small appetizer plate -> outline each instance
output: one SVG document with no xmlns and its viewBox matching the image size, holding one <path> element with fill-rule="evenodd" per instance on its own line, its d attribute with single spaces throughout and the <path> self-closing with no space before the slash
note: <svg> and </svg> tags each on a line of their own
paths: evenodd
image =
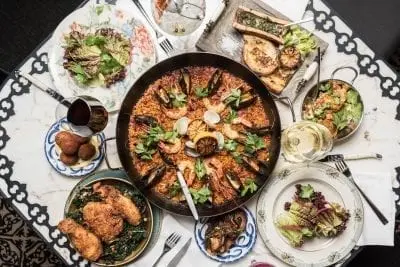
<svg viewBox="0 0 400 267">
<path fill-rule="evenodd" d="M 106 136 L 102 133 L 92 136 L 90 142 L 94 145 L 96 149 L 96 153 L 91 159 L 84 161 L 80 160 L 74 165 L 69 166 L 63 163 L 60 159 L 61 150 L 60 149 L 55 142 L 55 138 L 58 132 L 66 130 L 61 125 L 66 122 L 65 118 L 56 122 L 52 125 L 47 133 L 45 138 L 44 149 L 46 157 L 51 166 L 58 172 L 63 175 L 73 177 L 80 177 L 91 173 L 98 168 L 102 161 L 104 157 L 103 151 L 100 147 Z"/>
<path fill-rule="evenodd" d="M 224 263 L 229 263 L 234 262 L 246 256 L 252 249 L 256 241 L 257 234 L 255 218 L 254 217 L 250 210 L 243 206 L 243 207 L 238 208 L 243 210 L 247 217 L 247 221 L 246 226 L 244 231 L 239 235 L 234 244 L 229 250 L 222 254 L 218 255 L 212 255 L 206 251 L 206 245 L 206 237 L 205 237 L 207 229 L 209 226 L 208 222 L 209 218 L 202 218 L 196 222 L 194 230 L 195 239 L 198 246 L 203 253 L 208 257 L 214 260 Z"/>
</svg>

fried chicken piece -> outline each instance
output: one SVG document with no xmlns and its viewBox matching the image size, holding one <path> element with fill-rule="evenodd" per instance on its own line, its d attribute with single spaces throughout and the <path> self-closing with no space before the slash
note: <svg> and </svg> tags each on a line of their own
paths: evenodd
<svg viewBox="0 0 400 267">
<path fill-rule="evenodd" d="M 78 251 L 85 258 L 90 261 L 96 261 L 100 257 L 103 252 L 103 248 L 100 240 L 97 236 L 90 232 L 70 218 L 68 218 L 61 221 L 58 225 L 58 229 L 62 232 L 69 235 L 71 239 L 73 244 Z"/>
<path fill-rule="evenodd" d="M 83 218 L 95 235 L 105 242 L 109 242 L 119 235 L 123 229 L 123 220 L 118 211 L 111 205 L 106 203 L 98 202 L 89 202 L 84 206 L 83 211 Z"/>
<path fill-rule="evenodd" d="M 101 197 L 105 198 L 106 203 L 110 204 L 115 209 L 120 213 L 122 217 L 128 221 L 131 224 L 137 226 L 141 221 L 141 216 L 140 212 L 138 208 L 133 201 L 129 198 L 124 196 L 119 190 L 112 186 L 108 185 L 101 185 L 101 183 L 97 183 L 93 185 L 93 191 L 99 193 Z"/>
</svg>

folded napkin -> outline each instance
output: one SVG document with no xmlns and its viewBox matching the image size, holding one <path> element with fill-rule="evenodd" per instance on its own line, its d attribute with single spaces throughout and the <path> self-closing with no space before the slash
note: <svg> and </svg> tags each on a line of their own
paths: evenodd
<svg viewBox="0 0 400 267">
<path fill-rule="evenodd" d="M 364 221 L 363 232 L 358 242 L 358 246 L 371 245 L 394 246 L 394 240 L 395 214 L 396 212 L 394 195 L 392 189 L 392 177 L 390 173 L 354 173 L 354 179 L 359 186 L 370 199 L 379 209 L 389 221 L 386 225 L 383 225 L 373 211 L 365 201 L 363 198 L 364 214 Z"/>
<path fill-rule="evenodd" d="M 128 266 L 143 267 L 151 267 L 159 256 L 163 250 L 164 244 L 168 236 L 174 232 L 178 233 L 182 236 L 176 246 L 164 255 L 160 262 L 158 263 L 157 267 L 166 267 L 172 259 L 184 245 L 189 238 L 192 238 L 190 246 L 178 265 L 183 267 L 192 266 L 200 266 L 215 267 L 219 265 L 219 263 L 206 257 L 200 250 L 197 245 L 194 236 L 193 229 L 194 231 L 194 225 L 192 232 L 182 226 L 170 213 L 164 213 L 160 235 L 155 245 L 134 263 Z"/>
<path fill-rule="evenodd" d="M 309 0 L 261 0 L 264 2 L 287 17 L 293 21 L 301 20 L 302 18 Z"/>
</svg>

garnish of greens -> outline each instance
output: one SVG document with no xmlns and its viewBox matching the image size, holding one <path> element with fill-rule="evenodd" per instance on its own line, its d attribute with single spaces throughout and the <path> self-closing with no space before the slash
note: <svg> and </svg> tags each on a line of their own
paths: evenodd
<svg viewBox="0 0 400 267">
<path fill-rule="evenodd" d="M 231 152 L 235 151 L 238 145 L 238 144 L 235 140 L 229 139 L 227 139 L 224 144 L 225 151 L 226 150 L 230 152 Z"/>
<path fill-rule="evenodd" d="M 152 160 L 152 155 L 157 152 L 156 146 L 159 141 L 163 141 L 172 143 L 178 138 L 178 134 L 175 130 L 173 131 L 165 131 L 159 126 L 151 126 L 147 133 L 141 137 L 141 142 L 137 143 L 134 150 L 137 155 L 143 160 Z"/>
<path fill-rule="evenodd" d="M 65 60 L 63 64 L 64 68 L 68 70 L 75 80 L 80 84 L 86 86 L 104 86 L 108 87 L 116 82 L 124 79 L 126 72 L 125 67 L 129 64 L 131 56 L 131 45 L 129 39 L 124 37 L 111 28 L 102 28 L 93 33 L 85 34 L 74 30 L 64 37 L 66 42 L 64 57 Z"/>
<path fill-rule="evenodd" d="M 187 100 L 186 98 L 187 98 L 185 94 L 177 92 L 170 91 L 169 93 L 168 91 L 168 96 L 172 99 L 172 103 L 173 107 L 178 108 L 182 107 L 186 104 Z"/>
<path fill-rule="evenodd" d="M 197 158 L 195 164 L 195 171 L 196 177 L 200 180 L 201 180 L 206 176 L 207 172 L 203 161 L 199 158 Z"/>
<path fill-rule="evenodd" d="M 169 187 L 168 191 L 169 195 L 171 198 L 176 196 L 180 193 L 182 192 L 181 186 L 180 185 L 178 181 L 176 181 Z"/>
<path fill-rule="evenodd" d="M 189 190 L 192 196 L 195 205 L 196 204 L 202 204 L 209 200 L 210 195 L 211 197 L 211 192 L 208 187 L 205 186 L 198 190 L 197 190 L 193 188 L 189 188 Z"/>
<path fill-rule="evenodd" d="M 302 30 L 300 27 L 296 26 L 292 26 L 284 36 L 284 46 L 293 46 L 297 48 L 300 52 L 303 58 L 306 56 L 317 47 L 317 45 L 312 33 L 305 30 Z"/>
<path fill-rule="evenodd" d="M 231 109 L 225 119 L 225 123 L 230 123 L 228 124 L 232 123 L 232 121 L 236 118 L 238 118 L 238 115 L 236 110 Z"/>
<path fill-rule="evenodd" d="M 230 153 L 233 158 L 238 164 L 242 164 L 243 162 L 242 157 L 239 152 L 235 151 L 231 152 Z"/>
<path fill-rule="evenodd" d="M 245 142 L 245 152 L 252 154 L 257 151 L 261 149 L 266 148 L 266 143 L 265 143 L 263 138 L 255 134 L 248 133 Z"/>
<path fill-rule="evenodd" d="M 98 261 L 108 264 L 113 264 L 118 261 L 122 261 L 134 251 L 141 242 L 141 241 L 147 237 L 147 232 L 143 220 L 138 226 L 134 226 L 125 221 L 124 222 L 122 232 L 110 243 L 103 243 L 103 253 Z M 71 210 L 67 213 L 66 217 L 73 219 L 76 222 L 84 226 L 83 212 L 82 211 L 84 206 L 89 202 L 99 202 L 103 200 L 99 194 L 93 192 L 92 187 L 85 187 L 78 192 L 71 203 Z M 142 195 L 137 191 L 132 190 L 125 185 L 112 185 L 116 188 L 125 196 L 132 200 L 140 210 L 144 210 L 146 206 L 146 202 Z"/>
<path fill-rule="evenodd" d="M 242 188 L 240 193 L 241 197 L 242 197 L 249 193 L 251 194 L 255 192 L 258 188 L 257 184 L 251 179 L 247 179 L 243 185 L 243 188 Z"/>
<path fill-rule="evenodd" d="M 226 104 L 230 104 L 236 107 L 238 107 L 240 103 L 241 97 L 241 90 L 237 88 L 233 88 L 227 98 L 226 97 L 224 101 Z"/>
<path fill-rule="evenodd" d="M 195 87 L 195 92 L 196 96 L 200 98 L 206 97 L 210 94 L 209 93 L 208 87 L 197 87 L 196 89 Z"/>
<path fill-rule="evenodd" d="M 300 247 L 307 239 L 311 239 L 315 237 L 334 237 L 338 235 L 346 229 L 346 224 L 350 216 L 348 211 L 341 206 L 339 204 L 327 201 L 321 192 L 316 192 L 310 184 L 305 185 L 297 184 L 296 187 L 296 191 L 292 201 L 285 203 L 284 209 L 288 212 L 279 215 L 275 223 L 275 224 L 279 231 L 290 243 L 293 247 Z"/>
</svg>

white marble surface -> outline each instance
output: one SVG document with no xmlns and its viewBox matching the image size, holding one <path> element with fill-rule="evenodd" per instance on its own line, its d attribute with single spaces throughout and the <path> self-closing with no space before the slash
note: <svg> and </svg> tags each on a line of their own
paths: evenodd
<svg viewBox="0 0 400 267">
<path fill-rule="evenodd" d="M 51 98 L 31 85 L 30 93 L 11 98 L 14 104 L 15 115 L 0 124 L 5 128 L 10 139 L 1 153 L 14 162 L 11 179 L 27 185 L 28 202 L 47 206 L 49 217 L 49 223 L 54 226 L 62 219 L 65 201 L 70 191 L 80 179 L 61 176 L 53 170 L 46 160 L 43 148 L 44 139 L 47 131 L 54 120 L 54 111 L 57 103 Z M 379 152 L 384 156 L 382 161 L 367 160 L 349 162 L 350 167 L 354 170 L 366 172 L 392 172 L 394 177 L 394 168 L 400 165 L 400 121 L 395 120 L 397 101 L 382 97 L 379 79 L 360 74 L 354 85 L 360 92 L 365 104 L 365 113 L 364 120 L 360 128 L 352 138 L 346 142 L 335 146 L 332 153 L 348 153 Z M 330 44 L 323 61 L 321 79 L 328 78 L 333 70 L 340 66 L 347 65 L 358 69 L 356 56 L 338 53 L 333 33 L 314 32 Z M 277 266 L 283 265 L 280 261 L 271 256 L 263 244 L 261 238 L 258 238 L 254 250 L 245 258 L 234 265 L 239 266 L 248 266 L 252 259 L 269 261 Z M 290 114 L 285 106 L 278 104 L 283 127 L 287 126 L 291 121 Z M 106 136 L 110 137 L 115 135 L 115 128 L 116 115 L 113 114 L 105 132 Z M 13 201 L 14 205 L 25 217 L 30 218 L 27 205 Z M 0 175 L 0 189 L 7 197 L 9 188 L 2 177 L 7 170 L 1 170 Z M 359 53 L 373 55 L 373 53 L 361 40 L 357 40 Z M 34 224 L 35 228 L 50 242 L 49 231 L 47 227 Z M 381 71 L 382 75 L 396 78 L 395 74 L 381 61 Z M 342 32 L 352 32 L 348 27 L 335 17 L 336 29 Z M 178 218 L 187 229 L 192 231 L 194 223 L 191 218 Z M 0 90 L 0 99 L 6 98 L 10 91 L 11 80 Z M 219 1 L 207 0 L 207 17 L 209 17 Z M 47 84 L 52 85 L 50 74 L 34 75 Z M 330 11 L 322 2 L 317 0 L 313 2 L 317 10 Z M 69 262 L 68 250 L 53 246 Z M 138 12 L 135 6 L 128 0 L 119 0 L 118 4 L 130 5 L 134 12 Z M 32 59 L 29 59 L 20 69 L 30 72 Z M 296 115 L 299 119 L 300 105 L 303 94 L 295 104 Z M 114 164 L 119 164 L 115 154 L 115 147 L 111 145 L 110 149 Z M 50 44 L 46 42 L 36 53 L 47 52 Z M 343 72 L 339 76 L 344 80 L 351 80 L 351 73 Z M 247 206 L 255 213 L 256 197 Z M 194 43 L 201 32 L 200 28 L 193 36 L 189 43 Z M 159 49 L 159 61 L 167 56 Z M 283 162 L 281 158 L 276 167 L 276 171 L 282 167 Z M 314 27 L 312 22 L 304 26 L 313 31 Z M 149 1 L 142 1 L 148 8 Z M 394 180 L 394 187 L 399 187 L 398 183 Z M 0 117 L 5 116 L 0 109 Z M 105 163 L 99 169 L 106 168 Z M 3 106 L 10 103 L 2 103 Z M 309 85 L 316 82 L 312 81 Z"/>
</svg>

